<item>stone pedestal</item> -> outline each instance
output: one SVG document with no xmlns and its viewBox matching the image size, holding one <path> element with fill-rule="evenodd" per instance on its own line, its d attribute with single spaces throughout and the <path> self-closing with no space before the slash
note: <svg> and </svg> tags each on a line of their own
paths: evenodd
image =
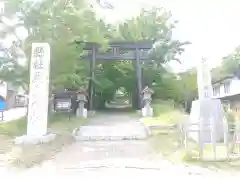
<svg viewBox="0 0 240 180">
<path fill-rule="evenodd" d="M 223 108 L 220 100 L 218 99 L 204 99 L 202 100 L 197 100 L 192 102 L 192 106 L 190 116 L 190 121 L 187 128 L 190 137 L 198 142 L 200 141 L 203 143 L 207 143 L 211 142 L 214 137 L 214 141 L 219 141 L 223 139 L 224 137 L 224 122 L 225 120 Z M 197 132 L 190 132 L 194 130 L 199 130 L 200 134 Z"/>
<path fill-rule="evenodd" d="M 89 111 L 88 112 L 88 116 L 93 116 L 97 113 L 96 112 L 95 110 L 91 110 Z"/>
<path fill-rule="evenodd" d="M 47 143 L 54 140 L 56 136 L 56 134 L 50 134 L 52 133 L 41 136 L 31 136 L 25 135 L 18 137 L 15 138 L 15 144 L 20 145 L 32 144 L 36 144 Z"/>
<path fill-rule="evenodd" d="M 153 108 L 150 106 L 144 106 L 146 107 L 142 108 L 142 116 L 145 117 L 152 117 L 153 115 Z"/>
<path fill-rule="evenodd" d="M 83 118 L 87 118 L 88 113 L 86 108 L 80 109 L 79 107 L 76 112 L 77 117 Z"/>
</svg>

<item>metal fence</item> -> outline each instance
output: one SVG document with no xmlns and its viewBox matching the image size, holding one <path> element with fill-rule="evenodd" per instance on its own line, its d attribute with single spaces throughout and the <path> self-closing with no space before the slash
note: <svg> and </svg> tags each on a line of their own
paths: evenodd
<svg viewBox="0 0 240 180">
<path fill-rule="evenodd" d="M 221 160 L 229 160 L 234 157 L 235 158 L 239 156 L 240 154 L 240 124 L 238 123 L 231 123 L 225 122 L 221 124 L 223 129 L 222 136 L 223 138 L 219 140 L 215 137 L 217 137 L 217 133 L 216 126 L 215 126 L 211 124 L 191 123 L 185 123 L 179 126 L 179 128 L 181 135 L 181 143 L 182 147 L 184 147 L 186 151 L 190 150 L 189 143 L 194 143 L 199 151 L 199 158 L 202 160 L 218 161 Z M 209 157 L 205 158 L 203 156 L 205 148 L 204 148 L 206 144 L 211 146 L 212 153 L 213 157 Z M 204 133 L 210 135 L 210 141 L 208 142 L 203 142 L 202 137 Z M 226 153 L 223 155 L 218 156 L 218 155 L 217 151 L 218 147 L 224 148 Z M 191 133 L 195 133 L 197 136 L 196 140 L 192 138 Z M 238 146 L 237 151 L 236 153 L 235 151 L 235 146 Z"/>
<path fill-rule="evenodd" d="M 177 133 L 177 139 L 179 143 L 179 147 L 183 149 L 187 152 L 193 151 L 193 149 L 198 151 L 198 159 L 205 161 L 226 161 L 231 160 L 236 158 L 240 158 L 240 123 L 232 123 L 226 122 L 221 124 L 223 130 L 222 133 L 222 139 L 218 140 L 216 137 L 216 127 L 211 124 L 192 123 L 188 122 L 182 122 L 178 124 L 171 125 L 165 126 L 167 125 L 154 125 L 148 126 L 149 130 L 153 132 L 154 130 L 167 131 L 169 135 L 169 133 Z M 204 133 L 210 134 L 210 142 L 204 142 L 201 138 Z M 204 154 L 205 151 L 210 150 L 204 147 L 209 144 L 211 148 L 211 156 L 205 157 Z M 222 151 L 224 148 L 225 154 L 221 154 L 222 152 L 218 153 L 218 149 L 220 146 Z M 192 138 L 191 133 L 195 133 L 197 138 L 196 139 Z M 236 149 L 235 146 L 239 146 Z"/>
</svg>

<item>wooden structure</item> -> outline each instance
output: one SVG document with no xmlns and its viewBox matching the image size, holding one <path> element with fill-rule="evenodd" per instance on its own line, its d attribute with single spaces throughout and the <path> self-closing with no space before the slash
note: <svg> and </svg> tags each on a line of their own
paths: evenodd
<svg viewBox="0 0 240 180">
<path fill-rule="evenodd" d="M 149 58 L 149 50 L 152 49 L 152 44 L 153 46 L 154 41 L 148 40 L 145 40 L 141 41 L 134 42 L 124 41 L 113 41 L 109 42 L 109 44 L 108 49 L 104 52 L 100 52 L 100 45 L 96 43 L 91 42 L 75 41 L 77 44 L 83 44 L 83 48 L 86 52 L 86 55 L 80 57 L 81 59 L 90 61 L 90 79 L 88 89 L 88 94 L 89 98 L 88 107 L 89 111 L 94 109 L 93 102 L 94 102 L 95 90 L 93 82 L 93 80 L 95 77 L 95 72 L 96 60 L 104 60 L 108 61 L 117 60 L 130 60 L 134 61 L 136 72 L 136 85 L 137 87 L 136 92 L 137 98 L 136 96 L 136 101 L 137 109 L 141 109 L 141 99 L 142 81 L 142 77 L 141 60 L 148 60 Z"/>
</svg>

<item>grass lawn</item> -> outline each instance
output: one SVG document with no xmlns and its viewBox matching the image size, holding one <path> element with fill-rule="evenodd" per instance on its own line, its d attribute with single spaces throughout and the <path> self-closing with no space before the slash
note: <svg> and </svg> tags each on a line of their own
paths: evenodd
<svg viewBox="0 0 240 180">
<path fill-rule="evenodd" d="M 149 126 L 150 125 L 169 125 L 174 124 L 178 122 L 183 120 L 184 116 L 183 112 L 182 112 L 178 109 L 174 109 L 172 104 L 167 103 L 163 102 L 157 102 L 159 103 L 155 103 L 152 105 L 153 109 L 154 116 L 153 117 L 143 118 L 141 119 L 144 123 L 145 124 Z"/>
<path fill-rule="evenodd" d="M 180 135 L 177 131 L 175 132 L 166 132 L 158 130 L 153 132 L 153 136 L 149 139 L 149 143 L 157 153 L 162 156 L 163 159 L 166 159 L 174 163 L 183 163 L 191 165 L 197 165 L 205 168 L 218 170 L 222 169 L 227 170 L 235 170 L 239 171 L 240 169 L 240 161 L 239 156 L 233 157 L 231 156 L 229 161 L 225 161 L 227 151 L 225 146 L 222 144 L 218 144 L 216 151 L 217 151 L 217 157 L 219 160 L 214 162 L 214 161 L 210 160 L 213 159 L 212 147 L 213 146 L 209 144 L 204 146 L 204 150 L 203 157 L 206 161 L 201 161 L 199 158 L 199 153 L 198 148 L 195 143 L 189 142 L 188 150 L 186 150 L 181 146 L 180 141 Z"/>
<path fill-rule="evenodd" d="M 38 164 L 45 160 L 53 158 L 56 153 L 60 151 L 64 147 L 69 145 L 74 142 L 71 134 L 74 128 L 76 128 L 86 122 L 86 119 L 80 119 L 73 116 L 69 121 L 67 116 L 63 114 L 56 114 L 54 115 L 50 115 L 49 117 L 48 132 L 56 133 L 57 135 L 55 140 L 46 144 L 30 145 L 24 145 L 20 146 L 18 145 L 14 145 L 13 141 L 16 136 L 20 136 L 26 134 L 27 122 L 25 118 L 14 121 L 9 122 L 0 124 L 0 155 L 4 153 L 4 160 L 6 164 L 16 167 L 21 168 L 27 168 L 31 167 L 36 164 Z"/>
<path fill-rule="evenodd" d="M 236 157 L 232 158 L 228 161 L 224 160 L 220 160 L 216 162 L 212 161 L 201 161 L 199 158 L 199 153 L 198 148 L 195 143 L 189 141 L 189 147 L 186 151 L 181 145 L 181 134 L 176 130 L 172 130 L 171 132 L 167 129 L 158 129 L 156 130 L 152 130 L 152 136 L 149 140 L 149 144 L 153 147 L 154 150 L 160 154 L 162 158 L 167 159 L 175 163 L 182 163 L 198 165 L 202 167 L 214 169 L 236 170 L 240 170 L 240 160 Z M 147 125 L 166 125 L 175 124 L 180 121 L 184 119 L 185 114 L 178 109 L 174 109 L 172 105 L 168 103 L 162 103 L 158 102 L 158 103 L 153 104 L 154 116 L 150 118 L 142 118 L 142 121 Z M 222 144 L 219 144 L 216 149 L 217 153 L 217 158 L 223 159 L 226 157 L 227 151 L 226 147 Z M 205 159 L 213 159 L 212 146 L 209 144 L 204 146 L 204 150 L 203 157 Z"/>
</svg>

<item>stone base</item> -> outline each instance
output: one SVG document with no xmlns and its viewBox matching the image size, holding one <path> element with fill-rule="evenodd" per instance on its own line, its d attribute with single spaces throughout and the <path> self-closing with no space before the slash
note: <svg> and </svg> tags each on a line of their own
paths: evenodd
<svg viewBox="0 0 240 180">
<path fill-rule="evenodd" d="M 145 124 L 143 120 L 139 119 L 139 120 L 142 125 L 143 126 L 144 126 L 147 133 L 148 137 L 152 135 L 152 133 L 149 127 Z"/>
<path fill-rule="evenodd" d="M 90 116 L 94 116 L 96 112 L 97 111 L 91 110 L 89 111 L 88 112 L 89 117 Z"/>
<path fill-rule="evenodd" d="M 224 137 L 224 124 L 225 120 L 223 108 L 220 100 L 218 99 L 207 99 L 203 100 L 197 100 L 192 102 L 192 106 L 190 115 L 190 119 L 189 123 L 190 125 L 189 129 L 191 129 L 189 133 L 190 137 L 196 141 L 199 142 L 200 138 L 202 143 L 210 143 L 212 140 L 211 130 L 211 126 L 209 125 L 213 125 L 215 130 L 215 140 L 218 141 L 222 140 Z M 197 132 L 191 132 L 191 130 L 199 130 L 199 128 L 196 124 L 201 124 L 202 129 L 204 129 L 200 135 L 202 137 L 199 137 L 199 133 Z M 195 124 L 196 125 L 191 125 L 191 124 Z"/>
<path fill-rule="evenodd" d="M 80 112 L 79 107 L 76 112 L 76 116 L 79 117 L 83 118 L 87 118 L 88 112 L 86 108 L 84 108 L 82 112 L 81 110 Z M 80 115 L 80 113 L 81 113 L 81 114 Z"/>
<path fill-rule="evenodd" d="M 137 115 L 141 115 L 140 116 L 142 115 L 142 110 L 136 110 Z"/>
<path fill-rule="evenodd" d="M 120 126 L 120 129 L 124 129 L 119 131 L 119 127 L 103 126 L 82 126 L 79 128 L 74 129 L 73 133 L 72 134 L 75 140 L 78 141 L 112 141 L 131 140 L 144 140 L 148 138 L 149 134 L 145 127 L 146 126 L 141 126 L 141 129 L 136 131 L 133 131 L 132 128 L 121 128 Z"/>
<path fill-rule="evenodd" d="M 145 117 L 152 117 L 153 115 L 153 108 L 149 107 L 146 107 L 142 108 L 142 116 Z"/>
<path fill-rule="evenodd" d="M 30 144 L 36 144 L 47 143 L 54 140 L 56 136 L 56 134 L 52 134 L 51 133 L 47 134 L 43 136 L 31 136 L 25 135 L 18 137 L 15 138 L 15 144 L 19 145 Z"/>
</svg>

